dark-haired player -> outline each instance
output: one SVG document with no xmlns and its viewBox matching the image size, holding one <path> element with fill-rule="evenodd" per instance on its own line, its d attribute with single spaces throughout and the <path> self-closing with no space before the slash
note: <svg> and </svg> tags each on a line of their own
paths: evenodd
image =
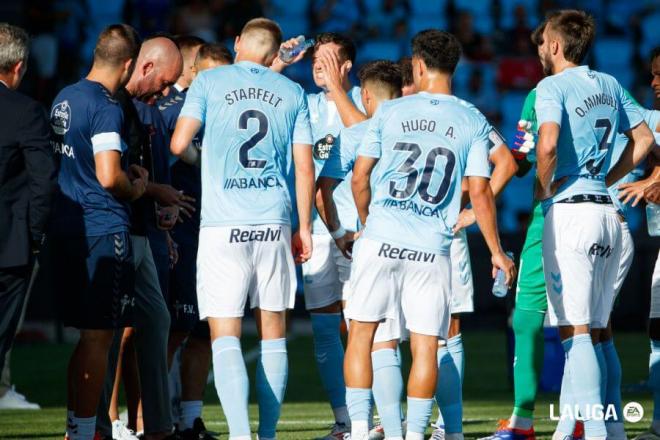
<svg viewBox="0 0 660 440">
<path fill-rule="evenodd" d="M 231 64 L 233 61 L 233 56 L 227 47 L 222 44 L 216 43 L 208 43 L 201 46 L 198 51 L 192 68 L 195 76 L 198 72 L 223 65 Z"/>
<path fill-rule="evenodd" d="M 340 439 L 351 429 L 345 398 L 345 387 L 342 372 L 344 350 L 340 335 L 342 297 L 347 293 L 350 263 L 335 245 L 334 238 L 352 239 L 352 234 L 357 228 L 357 224 L 345 224 L 346 230 L 329 231 L 314 209 L 313 220 L 313 232 L 314 252 L 311 260 L 303 265 L 305 305 L 310 314 L 312 323 L 315 355 L 322 382 L 328 396 L 336 422 L 329 435 L 323 438 L 330 440 Z M 326 31 L 316 36 L 312 56 L 312 71 L 314 82 L 323 91 L 307 95 L 313 139 L 313 155 L 317 177 L 335 145 L 341 129 L 353 125 L 366 119 L 360 99 L 360 88 L 351 85 L 349 74 L 355 61 L 356 49 L 354 42 L 344 35 Z M 342 194 L 347 196 L 346 204 L 352 203 L 348 181 L 343 181 L 337 191 L 337 198 Z M 276 70 L 280 70 L 287 65 L 278 58 L 272 67 Z M 282 45 L 286 47 L 293 43 L 289 41 Z M 352 218 L 358 219 L 355 211 Z M 295 61 L 303 58 L 301 54 Z"/>
<path fill-rule="evenodd" d="M 447 338 L 450 314 L 450 272 L 449 249 L 460 207 L 462 178 L 467 175 L 470 197 L 478 222 L 492 255 L 493 269 L 502 268 L 506 274 L 506 283 L 510 284 L 515 275 L 515 266 L 502 250 L 498 236 L 494 201 L 488 180 L 490 176 L 488 157 L 490 125 L 474 107 L 451 95 L 451 78 L 461 54 L 460 44 L 454 36 L 443 31 L 429 30 L 418 33 L 413 39 L 413 75 L 417 94 L 381 104 L 371 120 L 353 169 L 352 189 L 364 231 L 356 242 L 351 277 L 352 292 L 346 307 L 346 316 L 352 321 L 344 368 L 353 439 L 361 440 L 367 436 L 372 380 L 371 348 L 379 322 L 402 316 L 409 331 L 413 360 L 408 385 L 407 440 L 421 440 L 428 425 L 436 388 L 438 338 Z"/>
<path fill-rule="evenodd" d="M 584 420 L 585 439 L 604 439 L 608 436 L 604 421 L 594 419 L 592 409 L 602 403 L 601 384 L 601 370 L 592 340 L 598 341 L 609 320 L 622 250 L 622 233 L 621 220 L 606 187 L 620 180 L 644 159 L 655 141 L 641 114 L 616 80 L 611 76 L 590 70 L 588 66 L 581 64 L 593 41 L 595 30 L 594 19 L 582 11 L 562 10 L 548 14 L 538 49 L 540 59 L 547 77 L 538 84 L 535 109 L 539 128 L 537 175 L 538 179 L 537 198 L 542 201 L 545 217 L 543 237 L 543 258 L 550 322 L 558 327 L 567 357 L 560 401 L 562 407 L 578 408 Z M 610 169 L 612 143 L 616 133 L 625 133 L 630 141 L 616 164 Z M 570 435 L 558 428 L 553 437 L 557 439 Z"/>
<path fill-rule="evenodd" d="M 128 202 L 141 198 L 147 187 L 147 171 L 135 165 L 128 169 L 126 147 L 121 138 L 123 119 L 121 107 L 111 96 L 127 83 L 132 73 L 140 47 L 140 40 L 134 29 L 126 25 L 111 25 L 100 34 L 94 52 L 94 63 L 87 77 L 63 89 L 54 100 L 51 112 L 54 149 L 60 160 L 58 180 L 60 191 L 57 196 L 51 225 L 53 249 L 58 257 L 54 260 L 55 284 L 63 305 L 65 324 L 81 330 L 80 339 L 70 359 L 67 381 L 67 438 L 92 440 L 96 429 L 96 414 L 107 366 L 108 354 L 115 329 L 130 326 L 133 300 L 133 257 L 129 229 L 130 224 Z"/>
</svg>

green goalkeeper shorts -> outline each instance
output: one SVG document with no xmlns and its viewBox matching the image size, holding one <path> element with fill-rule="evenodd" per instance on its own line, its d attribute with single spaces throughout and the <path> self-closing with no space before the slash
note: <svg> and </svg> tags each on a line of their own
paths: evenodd
<svg viewBox="0 0 660 440">
<path fill-rule="evenodd" d="M 547 302 L 543 267 L 542 250 L 542 242 L 544 219 L 541 203 L 535 202 L 524 245 L 523 250 L 521 254 L 515 306 L 518 309 L 537 312 L 547 312 Z"/>
</svg>

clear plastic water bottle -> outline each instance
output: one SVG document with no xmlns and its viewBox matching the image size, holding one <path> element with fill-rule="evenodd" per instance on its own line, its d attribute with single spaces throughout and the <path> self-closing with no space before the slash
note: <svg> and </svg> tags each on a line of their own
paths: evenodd
<svg viewBox="0 0 660 440">
<path fill-rule="evenodd" d="M 297 56 L 302 52 L 313 46 L 315 43 L 315 39 L 308 39 L 306 40 L 304 35 L 299 35 L 296 39 L 296 45 L 291 48 L 280 48 L 279 53 L 279 57 L 283 62 L 288 63 L 292 61 Z"/>
<path fill-rule="evenodd" d="M 508 292 L 508 288 L 505 283 L 506 277 L 504 271 L 498 268 L 492 290 L 492 293 L 495 297 L 502 298 L 506 296 Z M 506 252 L 506 255 L 513 260 L 514 256 L 512 252 Z"/>
<path fill-rule="evenodd" d="M 647 223 L 648 228 L 648 232 L 650 236 L 660 236 L 660 205 L 653 203 L 649 202 L 646 207 Z"/>
</svg>

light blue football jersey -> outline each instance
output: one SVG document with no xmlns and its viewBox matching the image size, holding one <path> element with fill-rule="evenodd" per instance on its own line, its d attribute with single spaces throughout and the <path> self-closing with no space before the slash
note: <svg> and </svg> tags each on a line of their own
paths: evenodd
<svg viewBox="0 0 660 440">
<path fill-rule="evenodd" d="M 328 101 L 325 92 L 307 95 L 308 100 L 313 142 L 313 154 L 316 176 L 318 177 L 325 162 L 329 158 L 331 150 L 340 142 L 339 138 L 340 130 L 344 127 L 334 101 Z M 344 196 L 351 195 L 350 182 L 343 181 L 335 192 L 335 200 L 338 206 L 352 202 L 352 195 L 349 200 Z M 348 94 L 353 103 L 360 111 L 365 112 L 361 99 L 361 88 L 352 86 Z M 318 234 L 328 234 L 327 228 L 319 216 L 315 208 L 313 214 L 313 233 Z"/>
<path fill-rule="evenodd" d="M 192 117 L 202 122 L 205 130 L 202 145 L 202 200 L 201 227 L 216 226 L 271 224 L 290 224 L 292 204 L 287 182 L 292 164 L 292 144 L 312 144 L 307 101 L 302 88 L 291 80 L 263 66 L 242 60 L 234 65 L 223 66 L 201 72 L 193 82 L 187 94 L 180 116 Z"/>
<path fill-rule="evenodd" d="M 343 227 L 350 230 L 358 230 L 360 225 L 357 210 L 352 193 L 351 184 L 352 171 L 354 163 L 357 157 L 357 152 L 369 126 L 369 119 L 348 128 L 341 128 L 339 136 L 339 142 L 331 150 L 329 156 L 320 172 L 319 176 L 330 177 L 341 181 L 333 193 L 333 198 L 335 202 L 340 222 Z"/>
<path fill-rule="evenodd" d="M 632 208 L 630 204 L 624 204 L 618 199 L 620 192 L 618 189 L 619 185 L 636 181 L 642 179 L 645 173 L 645 169 L 646 161 L 643 161 L 640 165 L 613 185 L 608 188 L 611 197 L 618 210 L 626 217 Z M 629 141 L 628 137 L 623 134 L 617 134 L 612 151 L 611 165 L 610 169 L 617 163 Z M 654 110 L 648 110 L 639 106 L 639 110 L 647 124 L 656 135 L 656 129 L 660 121 L 660 111 Z"/>
<path fill-rule="evenodd" d="M 452 229 L 457 220 L 461 202 L 461 181 L 464 176 L 490 177 L 489 154 L 491 127 L 480 112 L 455 96 L 422 92 L 417 94 L 382 103 L 371 120 L 357 155 L 380 159 L 378 165 L 371 174 L 372 198 L 364 236 L 377 241 L 391 243 L 411 249 L 448 255 L 453 236 Z"/>
<path fill-rule="evenodd" d="M 616 79 L 609 75 L 591 70 L 586 65 L 567 69 L 557 74 L 547 77 L 538 84 L 535 108 L 539 127 L 544 123 L 553 122 L 560 125 L 560 132 L 557 144 L 557 164 L 554 179 L 569 177 L 548 203 L 553 203 L 572 196 L 584 194 L 597 195 L 609 195 L 604 181 L 611 164 L 611 148 L 616 134 L 621 133 L 639 124 L 643 119 L 637 107 L 627 95 Z"/>
</svg>

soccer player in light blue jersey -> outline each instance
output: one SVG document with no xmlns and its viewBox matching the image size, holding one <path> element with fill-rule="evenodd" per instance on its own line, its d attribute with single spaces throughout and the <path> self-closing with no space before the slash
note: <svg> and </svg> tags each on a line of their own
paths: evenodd
<svg viewBox="0 0 660 440">
<path fill-rule="evenodd" d="M 483 116 L 451 95 L 451 78 L 461 53 L 460 44 L 454 36 L 443 31 L 429 30 L 418 33 L 413 39 L 413 75 L 418 94 L 382 103 L 371 120 L 353 168 L 352 188 L 361 223 L 366 226 L 355 244 L 351 281 L 352 292 L 346 306 L 346 316 L 352 321 L 344 368 L 353 439 L 362 440 L 367 436 L 372 380 L 371 350 L 379 322 L 401 316 L 409 330 L 413 360 L 408 386 L 407 440 L 421 440 L 428 425 L 436 388 L 438 338 L 447 338 L 450 313 L 450 274 L 449 250 L 460 208 L 462 177 L 468 176 L 469 191 L 476 217 L 492 255 L 493 273 L 499 268 L 504 269 L 507 285 L 515 278 L 515 266 L 502 250 L 498 236 L 494 201 L 489 183 L 488 145 L 489 125 Z"/>
<path fill-rule="evenodd" d="M 230 439 L 247 440 L 251 438 L 248 414 L 248 377 L 240 345 L 242 315 L 248 298 L 257 318 L 261 341 L 256 384 L 259 407 L 259 439 L 274 439 L 287 380 L 288 368 L 285 339 L 285 311 L 294 305 L 296 285 L 293 253 L 297 262 L 303 263 L 311 257 L 311 211 L 314 187 L 314 173 L 311 150 L 311 135 L 306 97 L 300 86 L 268 68 L 276 57 L 281 41 L 281 30 L 275 22 L 261 17 L 248 22 L 235 42 L 236 63 L 201 72 L 190 87 L 173 136 L 171 150 L 177 156 L 184 155 L 197 131 L 205 125 L 201 151 L 202 183 L 201 227 L 197 263 L 197 290 L 200 318 L 208 320 L 211 332 L 214 373 L 216 388 L 229 425 Z M 292 239 L 290 225 L 292 203 L 286 183 L 287 168 L 293 161 L 295 168 L 297 204 L 300 224 Z"/>
<path fill-rule="evenodd" d="M 313 214 L 313 242 L 315 251 L 310 261 L 303 265 L 304 292 L 306 309 L 310 312 L 313 330 L 315 356 L 323 385 L 327 393 L 336 422 L 328 435 L 322 438 L 329 440 L 341 439 L 351 428 L 345 398 L 345 388 L 342 372 L 344 350 L 340 335 L 342 300 L 348 284 L 350 263 L 336 246 L 324 223 L 314 209 Z M 314 164 L 317 178 L 330 154 L 340 141 L 338 137 L 342 128 L 351 126 L 366 119 L 360 98 L 360 88 L 352 86 L 348 75 L 355 61 L 356 51 L 355 45 L 348 37 L 332 32 L 316 35 L 313 51 L 313 62 L 312 71 L 315 84 L 320 88 L 321 92 L 308 95 L 308 99 L 312 131 Z M 349 182 L 342 182 L 338 191 L 350 194 Z M 279 71 L 286 66 L 278 57 L 272 68 Z M 358 225 L 347 225 L 347 239 L 351 237 Z M 294 41 L 284 42 L 283 47 L 289 47 Z M 302 58 L 301 53 L 294 62 Z M 321 198 L 318 191 L 316 197 Z"/>
<path fill-rule="evenodd" d="M 334 238 L 337 246 L 346 258 L 350 258 L 350 253 L 354 238 L 354 234 L 346 232 L 354 229 L 358 221 L 357 211 L 350 188 L 340 182 L 351 182 L 353 164 L 357 158 L 357 152 L 369 124 L 368 120 L 340 130 L 338 142 L 330 152 L 317 181 L 317 208 L 321 218 Z M 374 427 L 370 433 L 370 439 L 381 438 L 385 436 L 400 436 L 401 398 L 403 386 L 398 349 L 398 343 L 403 337 L 400 319 L 391 319 L 379 325 L 375 335 L 372 357 L 374 375 L 373 392 L 382 425 Z M 362 102 L 368 117 L 372 116 L 376 109 L 382 102 L 399 97 L 401 93 L 401 73 L 398 65 L 390 61 L 381 60 L 367 63 L 361 69 L 358 75 L 360 80 Z M 344 286 L 344 291 L 347 295 L 346 300 L 350 295 L 350 286 L 347 282 Z"/>
<path fill-rule="evenodd" d="M 644 159 L 653 144 L 653 137 L 637 108 L 624 92 L 620 84 L 611 76 L 590 70 L 588 66 L 580 65 L 593 41 L 595 30 L 594 20 L 582 11 L 564 10 L 550 13 L 543 25 L 538 52 L 547 77 L 537 85 L 536 111 L 539 129 L 537 174 L 539 182 L 537 196 L 543 203 L 546 212 L 543 239 L 543 254 L 550 322 L 558 326 L 566 354 L 566 364 L 560 403 L 563 416 L 571 418 L 577 406 L 584 421 L 586 439 L 605 439 L 607 435 L 604 421 L 593 416 L 602 403 L 599 364 L 592 340 L 598 341 L 602 330 L 608 323 L 614 295 L 614 286 L 622 249 L 621 221 L 606 188 L 622 178 Z M 611 144 L 616 133 L 625 133 L 630 140 L 619 160 L 611 167 Z M 559 439 L 567 435 L 558 429 L 552 438 Z"/>
</svg>

